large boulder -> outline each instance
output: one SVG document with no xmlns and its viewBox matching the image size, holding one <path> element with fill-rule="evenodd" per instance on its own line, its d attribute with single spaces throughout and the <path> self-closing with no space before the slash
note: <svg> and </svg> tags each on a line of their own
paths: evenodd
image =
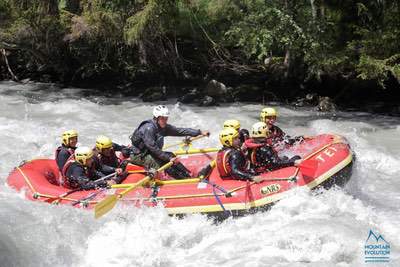
<svg viewBox="0 0 400 267">
<path fill-rule="evenodd" d="M 205 89 L 205 95 L 213 97 L 219 97 L 223 96 L 227 94 L 228 90 L 225 84 L 222 83 L 215 80 L 211 80 L 207 85 Z"/>
</svg>

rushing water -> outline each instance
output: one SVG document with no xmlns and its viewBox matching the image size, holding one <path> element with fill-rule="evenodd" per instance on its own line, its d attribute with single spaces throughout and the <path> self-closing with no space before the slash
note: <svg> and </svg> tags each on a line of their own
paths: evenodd
<svg viewBox="0 0 400 267">
<path fill-rule="evenodd" d="M 334 114 L 320 114 L 309 109 L 295 110 L 289 107 L 278 105 L 278 124 L 290 134 L 295 135 L 306 134 L 335 133 L 346 136 L 357 156 L 351 180 L 344 189 L 334 189 L 318 194 L 304 190 L 294 190 L 290 196 L 273 207 L 270 212 L 232 219 L 216 224 L 201 215 L 191 215 L 181 219 L 168 216 L 163 207 L 139 209 L 120 207 L 99 220 L 93 219 L 93 213 L 65 206 L 54 206 L 25 200 L 23 195 L 6 186 L 6 178 L 9 172 L 23 160 L 41 157 L 53 157 L 54 150 L 60 144 L 60 135 L 63 130 L 74 128 L 79 131 L 79 144 L 93 146 L 96 135 L 105 134 L 118 143 L 125 144 L 129 142 L 128 137 L 139 122 L 150 117 L 153 104 L 144 103 L 136 98 L 106 95 L 95 95 L 90 91 L 73 88 L 60 89 L 51 85 L 41 84 L 22 85 L 4 81 L 0 87 L 0 266 L 253 266 L 359 266 L 364 265 L 364 246 L 370 230 L 381 234 L 390 245 L 390 258 L 388 263 L 368 263 L 369 266 L 400 266 L 400 119 L 365 113 L 341 112 Z M 244 127 L 249 128 L 257 119 L 262 106 L 258 104 L 236 104 L 207 108 L 176 104 L 173 100 L 166 103 L 171 110 L 170 123 L 180 126 L 186 126 L 211 130 L 211 138 L 197 141 L 196 146 L 218 146 L 218 132 L 224 120 L 230 118 L 239 119 Z M 179 141 L 170 137 L 169 142 Z"/>
</svg>

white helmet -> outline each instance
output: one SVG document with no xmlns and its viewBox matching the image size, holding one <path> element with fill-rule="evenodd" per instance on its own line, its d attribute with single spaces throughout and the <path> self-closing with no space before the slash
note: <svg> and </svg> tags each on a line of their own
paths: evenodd
<svg viewBox="0 0 400 267">
<path fill-rule="evenodd" d="M 155 107 L 154 106 L 153 112 L 153 116 L 156 118 L 161 117 L 159 116 L 164 117 L 169 117 L 169 111 L 167 107 L 163 105 L 159 105 Z"/>
<path fill-rule="evenodd" d="M 269 130 L 267 124 L 263 122 L 256 122 L 252 127 L 251 137 L 254 138 L 260 138 L 262 137 L 267 138 L 269 135 Z"/>
</svg>

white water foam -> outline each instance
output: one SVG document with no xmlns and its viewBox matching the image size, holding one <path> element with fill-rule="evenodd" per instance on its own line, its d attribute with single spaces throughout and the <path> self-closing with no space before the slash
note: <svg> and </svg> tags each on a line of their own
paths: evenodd
<svg viewBox="0 0 400 267">
<path fill-rule="evenodd" d="M 240 218 L 229 219 L 217 225 L 203 215 L 190 215 L 183 219 L 168 216 L 162 207 L 139 209 L 119 206 L 102 219 L 94 220 L 92 212 L 64 206 L 56 206 L 28 201 L 20 194 L 5 185 L 8 173 L 23 160 L 39 157 L 52 157 L 63 130 L 74 128 L 79 131 L 79 143 L 92 146 L 97 135 L 106 134 L 119 143 L 128 144 L 128 137 L 140 121 L 151 117 L 152 104 L 141 102 L 133 98 L 123 99 L 101 96 L 85 97 L 80 93 L 88 91 L 70 88 L 41 90 L 49 85 L 41 84 L 21 85 L 13 83 L 0 83 L 0 141 L 3 145 L 0 154 L 0 266 L 223 266 L 364 266 L 363 247 L 370 229 L 382 234 L 391 246 L 390 262 L 386 266 L 400 266 L 400 226 L 400 185 L 399 181 L 400 165 L 400 119 L 363 113 L 339 113 L 334 116 L 303 109 L 299 111 L 278 105 L 278 124 L 291 135 L 330 133 L 336 133 L 346 137 L 356 154 L 357 159 L 353 169 L 353 176 L 345 188 L 310 194 L 307 190 L 296 190 L 266 213 L 259 213 Z M 172 102 L 161 102 L 171 109 L 170 122 L 178 126 L 188 126 L 211 131 L 212 135 L 196 142 L 196 146 L 218 146 L 218 133 L 224 120 L 230 118 L 240 119 L 243 127 L 248 128 L 257 120 L 262 106 L 255 104 L 237 104 L 208 108 L 176 104 Z M 168 143 L 177 142 L 179 138 L 167 138 Z"/>
</svg>

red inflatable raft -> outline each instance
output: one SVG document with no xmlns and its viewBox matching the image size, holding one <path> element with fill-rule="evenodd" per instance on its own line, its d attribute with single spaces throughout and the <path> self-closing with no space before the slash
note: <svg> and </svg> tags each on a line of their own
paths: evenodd
<svg viewBox="0 0 400 267">
<path fill-rule="evenodd" d="M 125 197 L 120 199 L 119 202 L 137 206 L 143 205 L 154 206 L 161 202 L 170 214 L 205 213 L 219 214 L 223 213 L 240 214 L 266 208 L 283 197 L 294 187 L 307 187 L 311 189 L 322 186 L 328 188 L 334 185 L 342 186 L 350 179 L 353 160 L 353 154 L 346 140 L 342 137 L 335 135 L 319 135 L 290 147 L 281 148 L 279 154 L 300 155 L 304 160 L 317 162 L 311 176 L 308 176 L 296 167 L 288 167 L 262 174 L 264 181 L 258 184 L 251 182 L 221 179 L 215 167 L 207 181 L 202 181 L 197 178 L 178 180 L 172 180 L 163 174 L 152 182 L 131 191 Z M 7 180 L 8 185 L 19 191 L 24 190 L 27 198 L 31 200 L 46 202 L 52 202 L 86 208 L 92 208 L 99 202 L 111 194 L 120 192 L 124 189 L 105 189 L 86 191 L 78 191 L 63 197 L 59 197 L 71 190 L 50 183 L 49 179 L 58 179 L 59 173 L 55 161 L 51 159 L 35 159 L 13 169 Z M 198 173 L 199 170 L 215 158 L 215 152 L 179 156 L 184 165 L 194 173 Z M 140 180 L 146 175 L 140 172 L 130 174 L 124 183 L 132 183 Z M 136 166 L 130 166 L 129 170 L 141 170 Z"/>
</svg>

